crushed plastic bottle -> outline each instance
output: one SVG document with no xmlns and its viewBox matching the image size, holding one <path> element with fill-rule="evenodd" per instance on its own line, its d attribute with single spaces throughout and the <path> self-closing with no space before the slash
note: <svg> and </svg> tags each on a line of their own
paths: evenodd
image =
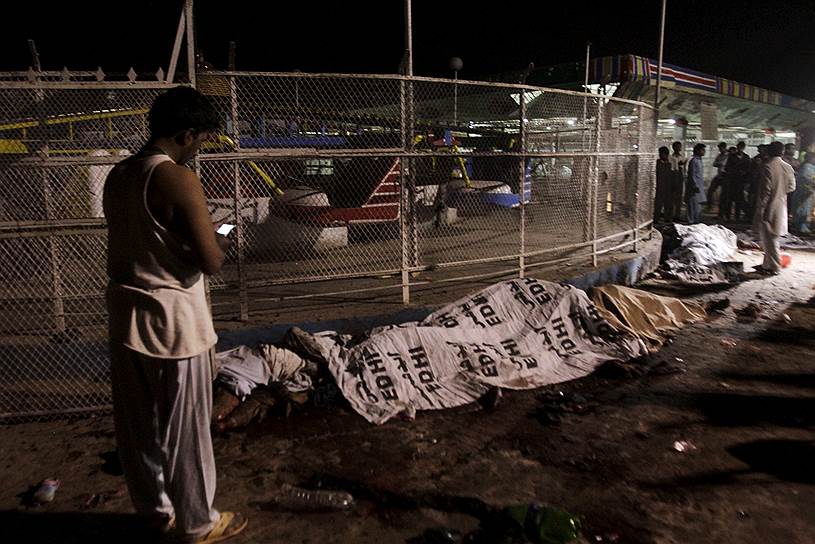
<svg viewBox="0 0 815 544">
<path fill-rule="evenodd" d="M 673 449 L 678 452 L 683 453 L 693 451 L 697 449 L 696 445 L 691 442 L 692 441 L 683 440 L 681 441 L 675 441 L 673 444 Z"/>
<path fill-rule="evenodd" d="M 343 491 L 327 490 L 310 490 L 287 484 L 282 484 L 277 503 L 282 506 L 294 510 L 347 510 L 352 508 L 354 504 L 354 499 L 351 494 Z"/>
<path fill-rule="evenodd" d="M 44 504 L 53 501 L 56 492 L 60 486 L 60 480 L 50 478 L 42 481 L 33 493 L 33 502 L 36 504 Z"/>
</svg>

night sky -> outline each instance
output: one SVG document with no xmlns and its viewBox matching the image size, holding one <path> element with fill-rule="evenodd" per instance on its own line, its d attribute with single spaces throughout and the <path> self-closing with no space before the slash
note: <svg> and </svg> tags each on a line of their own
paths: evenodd
<svg viewBox="0 0 815 544">
<path fill-rule="evenodd" d="M 459 78 L 476 79 L 523 69 L 531 60 L 538 66 L 583 60 L 586 40 L 593 42 L 593 56 L 629 53 L 657 57 L 660 0 L 604 4 L 572 1 L 460 2 L 413 0 L 414 70 L 417 75 L 450 77 L 449 57 L 460 56 L 465 64 Z M 404 46 L 404 5 L 402 0 L 302 0 L 298 2 L 241 1 L 221 2 L 198 0 L 196 7 L 196 39 L 206 58 L 217 68 L 226 68 L 229 40 L 237 41 L 237 70 L 332 72 L 397 73 Z M 665 60 L 671 63 L 815 100 L 815 0 L 725 2 L 668 0 Z M 0 40 L 3 53 L 0 70 L 25 70 L 31 63 L 26 38 L 35 38 L 44 69 L 94 69 L 98 66 L 109 72 L 124 72 L 132 65 L 139 73 L 154 73 L 159 66 L 167 68 L 182 2 L 177 0 L 133 2 L 53 2 L 15 3 L 15 14 L 6 17 Z"/>
</svg>

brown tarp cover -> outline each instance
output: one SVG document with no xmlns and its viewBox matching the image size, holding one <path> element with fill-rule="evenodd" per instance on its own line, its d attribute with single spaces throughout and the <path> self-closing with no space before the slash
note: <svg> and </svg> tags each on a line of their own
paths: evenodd
<svg viewBox="0 0 815 544">
<path fill-rule="evenodd" d="M 674 334 L 684 325 L 702 320 L 706 317 L 706 311 L 700 304 L 671 297 L 660 296 L 646 291 L 618 285 L 608 285 L 593 288 L 590 293 L 590 297 L 603 316 L 612 326 L 621 331 L 625 331 L 640 337 L 648 346 L 650 351 L 656 351 L 668 337 Z"/>
</svg>

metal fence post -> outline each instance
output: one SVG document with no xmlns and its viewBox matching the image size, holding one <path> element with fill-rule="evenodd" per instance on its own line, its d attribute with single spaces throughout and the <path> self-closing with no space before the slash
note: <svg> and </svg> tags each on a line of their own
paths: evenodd
<svg viewBox="0 0 815 544">
<path fill-rule="evenodd" d="M 417 200 L 416 181 L 416 160 L 411 157 L 407 174 L 408 174 L 408 201 L 410 236 L 410 264 L 412 268 L 419 267 L 419 252 L 418 219 L 416 213 Z M 408 152 L 412 155 L 415 150 L 415 136 L 414 132 L 415 124 L 415 104 L 413 75 L 411 70 L 407 87 L 407 124 Z"/>
<path fill-rule="evenodd" d="M 638 229 L 639 222 L 638 220 L 639 198 L 639 191 L 635 191 L 634 195 L 634 205 L 635 207 L 633 215 L 633 252 L 637 253 L 638 249 L 639 236 Z"/>
<path fill-rule="evenodd" d="M 652 219 L 648 239 L 651 240 L 653 236 L 654 226 L 653 220 L 656 194 L 656 176 L 655 167 L 652 167 L 654 154 L 657 141 L 658 129 L 658 110 L 649 108 L 644 111 L 650 111 L 654 121 L 647 123 L 648 131 L 653 130 L 653 137 L 649 137 L 649 150 L 647 156 L 651 158 L 651 162 L 646 171 L 648 174 L 648 186 L 651 188 L 650 195 L 651 200 L 648 208 L 649 212 L 648 217 Z"/>
<path fill-rule="evenodd" d="M 643 132 L 644 123 L 643 122 L 643 108 L 640 104 L 637 108 L 638 129 L 637 136 L 636 176 L 635 180 L 633 200 L 634 204 L 634 210 L 632 215 L 634 224 L 633 229 L 633 251 L 636 253 L 639 247 L 639 218 L 640 178 L 642 162 Z"/>
<path fill-rule="evenodd" d="M 241 215 L 241 203 L 242 197 L 241 193 L 240 160 L 236 158 L 233 162 L 233 173 L 234 185 L 233 190 L 236 238 L 237 269 L 239 288 L 239 315 L 241 321 L 247 321 L 249 312 L 244 262 L 244 227 Z M 236 151 L 240 151 L 240 138 L 238 108 L 235 75 L 229 77 L 232 128 Z"/>
<path fill-rule="evenodd" d="M 408 210 L 408 194 L 406 181 L 408 173 L 407 160 L 407 154 L 410 145 L 407 133 L 406 108 L 406 81 L 403 77 L 400 82 L 400 129 L 402 140 L 402 149 L 406 152 L 400 159 L 400 210 L 401 264 L 402 303 L 406 305 L 410 303 L 409 267 Z"/>
<path fill-rule="evenodd" d="M 66 329 L 61 271 L 62 266 L 57 238 L 53 234 L 49 234 L 48 238 L 50 268 L 51 290 L 53 299 L 52 303 L 54 320 L 56 331 L 62 334 Z M 48 167 L 41 167 L 41 177 L 46 219 L 48 221 L 54 220 L 53 201 L 50 184 Z M 43 160 L 47 160 L 47 147 L 46 154 Z M 53 229 L 49 225 L 49 230 Z"/>
<path fill-rule="evenodd" d="M 520 90 L 519 131 L 519 147 L 520 151 L 519 162 L 519 184 L 520 206 L 520 214 L 519 237 L 520 241 L 519 256 L 519 278 L 525 277 L 525 212 L 526 186 L 526 100 L 525 91 L 522 87 Z"/>
<path fill-rule="evenodd" d="M 592 199 L 592 266 L 597 268 L 597 219 L 598 221 L 597 205 L 599 185 L 599 165 L 601 145 L 601 139 L 603 112 L 604 105 L 603 98 L 598 97 L 595 134 L 594 151 L 591 186 Z"/>
<path fill-rule="evenodd" d="M 586 210 L 585 219 L 583 223 L 583 237 L 585 242 L 592 242 L 592 254 L 595 250 L 593 242 L 593 226 L 594 190 L 593 185 L 595 162 L 596 158 L 593 154 L 586 157 L 586 161 L 588 166 L 586 170 L 584 191 L 586 195 Z M 589 134 L 589 150 L 591 147 L 591 134 Z M 582 151 L 588 151 L 585 147 Z M 555 152 L 558 151 L 556 146 Z"/>
<path fill-rule="evenodd" d="M 194 87 L 196 86 L 196 70 L 195 51 L 194 28 L 194 17 L 193 0 L 185 0 L 184 12 L 186 25 L 187 65 L 188 63 L 188 75 L 190 84 Z"/>
<path fill-rule="evenodd" d="M 59 250 L 58 242 L 55 236 L 52 234 L 48 236 L 51 288 L 53 300 L 53 313 L 55 328 L 60 334 L 66 330 L 61 271 L 62 265 Z M 35 105 L 39 126 L 42 133 L 40 137 L 42 143 L 41 150 L 42 154 L 41 159 L 46 162 L 49 158 L 49 137 L 44 108 L 45 90 L 37 89 L 35 96 Z M 50 172 L 44 165 L 41 169 L 41 178 L 46 221 L 54 221 L 53 199 L 51 193 Z M 37 74 L 42 73 L 37 65 Z M 39 76 L 34 81 L 39 84 Z M 53 229 L 50 225 L 49 231 Z"/>
</svg>

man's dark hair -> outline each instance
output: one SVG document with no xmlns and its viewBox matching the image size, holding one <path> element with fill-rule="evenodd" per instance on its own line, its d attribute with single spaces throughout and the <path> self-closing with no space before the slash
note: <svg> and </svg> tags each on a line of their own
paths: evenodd
<svg viewBox="0 0 815 544">
<path fill-rule="evenodd" d="M 170 89 L 156 98 L 149 112 L 149 124 L 152 137 L 171 137 L 182 131 L 191 129 L 197 132 L 218 130 L 221 126 L 221 120 L 218 113 L 207 98 L 197 90 L 190 87 L 181 86 Z"/>
<path fill-rule="evenodd" d="M 682 144 L 680 141 L 676 141 L 671 144 L 671 146 L 675 151 L 679 146 L 681 149 Z"/>
<path fill-rule="evenodd" d="M 737 149 L 742 150 L 746 147 L 746 143 L 743 141 L 739 141 L 737 144 Z"/>
<path fill-rule="evenodd" d="M 768 145 L 768 154 L 773 157 L 782 157 L 784 150 L 784 144 L 778 141 L 774 141 Z"/>
<path fill-rule="evenodd" d="M 784 145 L 784 147 L 785 151 L 794 150 L 795 148 L 795 144 L 793 143 L 788 143 Z"/>
<path fill-rule="evenodd" d="M 701 151 L 703 151 L 706 147 L 706 145 L 702 143 L 698 143 L 694 145 L 693 150 L 693 154 L 697 154 Z"/>
<path fill-rule="evenodd" d="M 670 152 L 669 148 L 666 146 L 661 146 L 660 148 L 659 146 L 658 153 L 660 155 L 664 155 L 662 154 L 668 155 Z"/>
<path fill-rule="evenodd" d="M 727 148 L 727 143 L 723 141 L 720 141 L 717 147 L 721 149 L 722 148 Z"/>
</svg>

